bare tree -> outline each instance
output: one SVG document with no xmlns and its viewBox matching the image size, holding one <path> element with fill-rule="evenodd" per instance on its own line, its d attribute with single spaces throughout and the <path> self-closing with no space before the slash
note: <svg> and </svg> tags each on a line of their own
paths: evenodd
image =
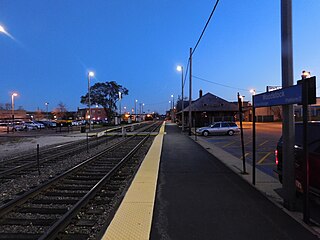
<svg viewBox="0 0 320 240">
<path fill-rule="evenodd" d="M 35 113 L 35 118 L 36 120 L 40 120 L 44 118 L 44 115 L 42 110 L 38 109 Z"/>
<path fill-rule="evenodd" d="M 12 107 L 10 103 L 5 103 L 5 110 L 11 110 Z"/>
<path fill-rule="evenodd" d="M 66 116 L 67 110 L 66 105 L 61 102 L 60 102 L 56 108 L 54 109 L 52 113 L 58 118 L 56 119 L 64 119 Z"/>
</svg>

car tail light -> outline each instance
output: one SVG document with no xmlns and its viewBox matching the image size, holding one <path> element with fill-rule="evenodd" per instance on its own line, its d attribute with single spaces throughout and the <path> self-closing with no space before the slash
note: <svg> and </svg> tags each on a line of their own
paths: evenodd
<svg viewBox="0 0 320 240">
<path fill-rule="evenodd" d="M 279 162 L 278 161 L 278 150 L 275 150 L 275 160 L 277 166 Z"/>
</svg>

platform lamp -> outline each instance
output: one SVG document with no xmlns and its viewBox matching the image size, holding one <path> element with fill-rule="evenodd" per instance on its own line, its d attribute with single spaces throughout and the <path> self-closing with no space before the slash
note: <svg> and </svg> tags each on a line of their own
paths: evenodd
<svg viewBox="0 0 320 240">
<path fill-rule="evenodd" d="M 14 126 L 14 97 L 18 96 L 18 94 L 17 93 L 13 93 L 11 96 L 12 104 L 12 126 Z"/>
<path fill-rule="evenodd" d="M 89 112 L 88 116 L 89 124 L 89 131 L 91 131 L 91 104 L 90 89 L 90 78 L 93 77 L 94 77 L 94 72 L 90 71 L 88 73 L 88 98 Z"/>
<path fill-rule="evenodd" d="M 48 107 L 49 103 L 47 102 L 45 102 L 46 109 L 46 113 L 47 121 L 49 121 L 48 112 Z"/>
<path fill-rule="evenodd" d="M 177 71 L 181 72 L 181 93 L 182 99 L 181 103 L 182 119 L 181 117 L 182 125 L 182 132 L 184 132 L 184 79 L 183 70 L 183 66 L 178 65 L 177 67 Z"/>
<path fill-rule="evenodd" d="M 135 117 L 137 115 L 136 110 L 136 105 L 138 101 L 137 98 L 134 103 L 134 111 Z"/>
</svg>

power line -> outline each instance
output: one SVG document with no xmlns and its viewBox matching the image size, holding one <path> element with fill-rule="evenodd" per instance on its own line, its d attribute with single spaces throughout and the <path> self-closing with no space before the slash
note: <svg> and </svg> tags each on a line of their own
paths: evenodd
<svg viewBox="0 0 320 240">
<path fill-rule="evenodd" d="M 213 14 L 214 13 L 219 2 L 219 0 L 217 0 L 210 15 L 200 36 L 191 54 L 192 56 L 200 42 L 209 23 Z M 189 56 L 187 65 L 184 79 L 183 84 L 183 88 L 185 85 L 185 83 L 188 75 L 188 71 L 190 63 L 190 58 Z"/>
<path fill-rule="evenodd" d="M 188 73 L 189 66 L 190 62 L 190 57 L 187 64 L 187 65 L 185 74 L 183 84 L 183 88 L 185 85 L 185 84 Z"/>
<path fill-rule="evenodd" d="M 211 81 L 204 79 L 193 75 L 191 76 L 202 81 L 208 82 L 214 84 L 225 87 L 233 89 L 245 91 L 249 91 L 248 89 L 244 89 L 230 86 L 226 85 Z"/>
<path fill-rule="evenodd" d="M 219 0 L 217 0 L 211 13 L 202 32 L 191 54 L 192 56 L 195 51 L 202 38 L 203 35 L 210 21 L 213 14 L 214 13 L 219 2 Z"/>
</svg>

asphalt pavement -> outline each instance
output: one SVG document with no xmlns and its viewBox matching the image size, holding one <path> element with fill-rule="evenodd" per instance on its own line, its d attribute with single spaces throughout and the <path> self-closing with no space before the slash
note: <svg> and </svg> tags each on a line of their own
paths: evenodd
<svg viewBox="0 0 320 240">
<path fill-rule="evenodd" d="M 245 179 L 237 173 L 238 167 L 233 165 L 238 163 L 232 161 L 228 164 L 220 161 L 221 157 L 228 158 L 233 156 L 218 153 L 219 159 L 213 155 L 209 151 L 186 135 L 182 134 L 180 129 L 175 125 L 167 124 L 166 129 L 166 134 L 164 138 L 156 196 L 156 200 L 150 239 L 247 239 L 318 239 L 316 233 L 310 228 L 302 223 L 297 221 L 272 201 L 267 198 L 265 194 L 252 185 Z M 211 152 L 215 155 L 215 149 L 210 147 Z"/>
</svg>

